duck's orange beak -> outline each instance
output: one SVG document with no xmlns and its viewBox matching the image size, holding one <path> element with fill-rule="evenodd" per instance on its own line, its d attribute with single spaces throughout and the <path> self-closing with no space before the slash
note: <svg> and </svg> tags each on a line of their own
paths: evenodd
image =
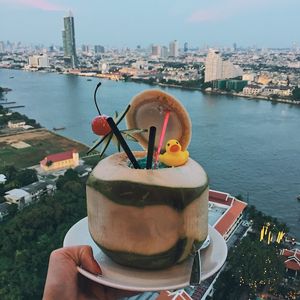
<svg viewBox="0 0 300 300">
<path fill-rule="evenodd" d="M 170 152 L 176 152 L 180 150 L 180 149 L 179 145 L 175 144 L 170 147 Z"/>
</svg>

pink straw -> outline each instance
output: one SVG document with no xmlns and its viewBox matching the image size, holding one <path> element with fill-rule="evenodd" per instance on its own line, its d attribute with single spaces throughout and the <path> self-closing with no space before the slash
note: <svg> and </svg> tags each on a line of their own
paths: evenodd
<svg viewBox="0 0 300 300">
<path fill-rule="evenodd" d="M 170 114 L 170 111 L 166 111 L 166 113 L 164 119 L 163 125 L 160 137 L 158 147 L 155 158 L 155 164 L 154 168 L 158 167 L 157 166 L 158 159 L 162 146 L 166 132 L 166 130 Z"/>
</svg>

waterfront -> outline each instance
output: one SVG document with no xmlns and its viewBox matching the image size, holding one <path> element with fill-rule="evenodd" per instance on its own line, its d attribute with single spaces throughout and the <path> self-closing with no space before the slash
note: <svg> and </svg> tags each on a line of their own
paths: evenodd
<svg viewBox="0 0 300 300">
<path fill-rule="evenodd" d="M 211 188 L 224 191 L 234 195 L 241 194 L 259 209 L 287 223 L 295 235 L 300 239 L 299 227 L 300 205 L 296 198 L 300 192 L 300 136 L 298 132 L 300 125 L 300 106 L 244 99 L 235 97 L 212 95 L 204 95 L 198 91 L 181 90 L 177 88 L 162 88 L 181 100 L 191 115 L 193 126 L 193 136 L 189 150 L 192 157 L 202 164 L 209 176 Z M 92 99 L 93 93 L 97 80 L 88 81 L 83 77 L 44 73 L 33 73 L 20 71 L 0 69 L 0 86 L 14 89 L 7 94 L 8 101 L 16 101 L 18 105 L 26 105 L 16 110 L 35 119 L 50 130 L 54 127 L 65 127 L 65 130 L 58 133 L 90 145 L 96 138 L 90 128 L 90 122 L 97 112 Z M 144 84 L 130 83 L 102 80 L 103 85 L 100 89 L 99 98 L 102 111 L 106 114 L 113 114 L 114 110 L 120 111 L 124 109 L 132 97 L 143 90 L 154 87 Z M 116 150 L 111 148 L 111 152 Z"/>
</svg>

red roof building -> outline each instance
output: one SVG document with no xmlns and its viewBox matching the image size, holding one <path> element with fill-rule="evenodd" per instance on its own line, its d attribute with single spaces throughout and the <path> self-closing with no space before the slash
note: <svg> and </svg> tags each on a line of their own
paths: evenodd
<svg viewBox="0 0 300 300">
<path fill-rule="evenodd" d="M 223 215 L 218 219 L 214 227 L 225 239 L 225 240 L 229 238 L 231 234 L 237 226 L 242 218 L 242 214 L 247 205 L 248 204 L 233 197 L 226 193 L 210 190 L 209 193 L 209 201 L 213 203 L 218 206 L 227 207 L 227 209 Z"/>
<path fill-rule="evenodd" d="M 287 258 L 284 263 L 286 268 L 292 270 L 296 272 L 300 271 L 300 251 L 299 249 L 287 250 L 289 249 L 284 249 L 282 250 L 281 251 L 281 255 Z"/>
<path fill-rule="evenodd" d="M 50 171 L 62 169 L 73 168 L 79 165 L 79 156 L 78 152 L 74 149 L 68 151 L 49 155 L 45 157 L 41 162 L 40 160 L 40 167 L 45 171 Z"/>
<path fill-rule="evenodd" d="M 160 292 L 160 294 L 156 300 L 188 300 L 192 299 L 185 290 L 181 289 L 183 290 L 179 290 L 172 292 L 168 291 L 164 291 Z"/>
<path fill-rule="evenodd" d="M 209 190 L 209 201 L 210 201 L 224 205 L 231 205 L 233 198 L 229 194 L 213 190 Z"/>
</svg>

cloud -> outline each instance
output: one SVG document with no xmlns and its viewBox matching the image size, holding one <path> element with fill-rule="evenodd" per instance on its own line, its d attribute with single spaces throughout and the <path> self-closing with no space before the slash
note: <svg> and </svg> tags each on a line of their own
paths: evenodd
<svg viewBox="0 0 300 300">
<path fill-rule="evenodd" d="M 188 19 L 189 22 L 196 22 L 194 23 L 200 22 L 204 22 L 215 21 L 219 20 L 224 19 L 225 15 L 223 13 L 223 15 L 218 11 L 206 9 L 207 10 L 200 10 L 196 11 L 189 16 Z"/>
<path fill-rule="evenodd" d="M 0 0 L 0 3 L 6 3 L 15 5 L 19 6 L 23 6 L 33 8 L 42 10 L 47 11 L 64 11 L 68 10 L 64 7 L 60 5 L 52 3 L 46 0 Z"/>
<path fill-rule="evenodd" d="M 209 22 L 218 21 L 226 19 L 232 16 L 247 10 L 252 9 L 261 8 L 269 5 L 271 0 L 222 0 L 222 2 L 218 2 L 211 5 L 208 8 L 195 10 L 187 19 L 187 21 L 192 23 Z M 272 0 L 275 1 L 277 0 Z"/>
</svg>

